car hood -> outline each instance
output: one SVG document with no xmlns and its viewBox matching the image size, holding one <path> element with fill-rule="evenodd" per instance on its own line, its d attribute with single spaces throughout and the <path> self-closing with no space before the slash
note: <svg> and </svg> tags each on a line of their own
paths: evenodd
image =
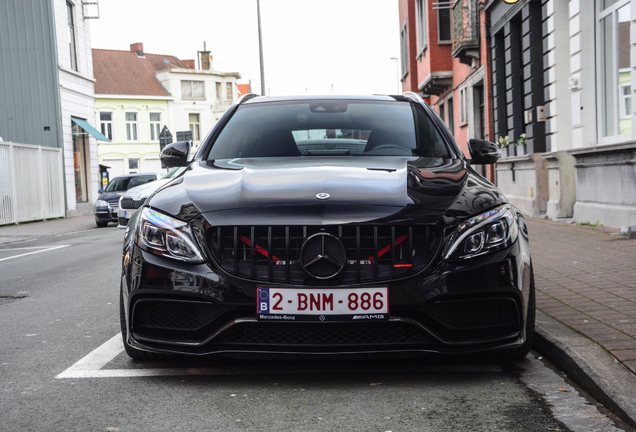
<svg viewBox="0 0 636 432">
<path fill-rule="evenodd" d="M 137 200 L 144 199 L 148 197 L 158 189 L 171 181 L 173 179 L 160 179 L 154 181 L 137 186 L 128 190 L 124 195 L 125 198 L 131 198 Z"/>
<path fill-rule="evenodd" d="M 120 197 L 125 193 L 123 192 L 103 192 L 98 198 L 99 200 L 103 200 L 109 202 L 111 202 L 118 201 Z"/>
<path fill-rule="evenodd" d="M 157 193 L 151 199 L 150 206 L 185 220 L 201 214 L 212 224 L 253 224 L 324 224 L 361 222 L 365 221 L 392 222 L 404 221 L 415 218 L 422 222 L 433 222 L 442 217 L 465 218 L 504 202 L 505 198 L 496 187 L 468 167 L 465 161 L 456 159 L 405 157 L 337 157 L 308 157 L 239 159 L 194 163 L 186 174 Z M 328 199 L 320 199 L 318 194 L 329 194 Z"/>
</svg>

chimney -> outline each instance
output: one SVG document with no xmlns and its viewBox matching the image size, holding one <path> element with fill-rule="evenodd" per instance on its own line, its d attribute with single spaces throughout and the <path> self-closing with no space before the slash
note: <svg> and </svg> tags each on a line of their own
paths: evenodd
<svg viewBox="0 0 636 432">
<path fill-rule="evenodd" d="M 143 43 L 135 43 L 130 45 L 130 51 L 134 52 L 140 57 L 144 56 L 143 47 Z"/>
<path fill-rule="evenodd" d="M 212 58 L 210 55 L 210 51 L 207 51 L 206 47 L 206 43 L 204 40 L 204 49 L 203 51 L 199 51 L 200 55 L 200 59 L 201 67 L 202 70 L 210 70 L 211 68 L 211 64 Z"/>
<path fill-rule="evenodd" d="M 182 60 L 187 66 L 188 68 L 192 69 L 196 69 L 195 62 L 195 60 L 193 59 L 189 59 L 187 60 Z"/>
</svg>

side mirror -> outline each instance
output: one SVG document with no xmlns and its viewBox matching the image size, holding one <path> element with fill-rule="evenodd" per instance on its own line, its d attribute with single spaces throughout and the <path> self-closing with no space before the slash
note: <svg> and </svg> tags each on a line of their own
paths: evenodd
<svg viewBox="0 0 636 432">
<path fill-rule="evenodd" d="M 98 191 L 98 194 L 102 194 L 104 191 L 103 187 L 102 189 L 101 187 Z"/>
<path fill-rule="evenodd" d="M 184 166 L 188 165 L 188 157 L 191 146 L 191 141 L 180 141 L 168 145 L 161 151 L 160 155 L 160 159 L 163 165 L 167 167 L 177 167 Z"/>
<path fill-rule="evenodd" d="M 497 162 L 500 157 L 499 147 L 495 143 L 488 141 L 476 139 L 468 139 L 468 147 L 471 157 L 471 163 L 480 165 L 493 164 Z"/>
</svg>

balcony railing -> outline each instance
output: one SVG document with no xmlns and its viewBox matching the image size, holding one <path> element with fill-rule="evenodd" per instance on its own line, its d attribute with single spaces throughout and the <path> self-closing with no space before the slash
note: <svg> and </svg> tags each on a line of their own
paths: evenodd
<svg viewBox="0 0 636 432">
<path fill-rule="evenodd" d="M 478 0 L 456 0 L 452 8 L 453 14 L 453 56 L 458 58 L 464 63 L 470 64 L 472 58 L 479 58 L 479 11 Z"/>
</svg>

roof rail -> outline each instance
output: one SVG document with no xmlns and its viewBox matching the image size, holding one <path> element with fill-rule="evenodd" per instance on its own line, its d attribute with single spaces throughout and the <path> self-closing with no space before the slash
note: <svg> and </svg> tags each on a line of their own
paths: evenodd
<svg viewBox="0 0 636 432">
<path fill-rule="evenodd" d="M 246 93 L 246 94 L 241 96 L 237 101 L 238 106 L 239 105 L 242 104 L 247 101 L 255 97 L 259 97 L 260 95 L 253 93 Z"/>
<path fill-rule="evenodd" d="M 403 92 L 403 96 L 417 103 L 424 104 L 425 102 L 423 98 L 418 94 L 410 91 L 405 91 L 407 92 Z"/>
</svg>

